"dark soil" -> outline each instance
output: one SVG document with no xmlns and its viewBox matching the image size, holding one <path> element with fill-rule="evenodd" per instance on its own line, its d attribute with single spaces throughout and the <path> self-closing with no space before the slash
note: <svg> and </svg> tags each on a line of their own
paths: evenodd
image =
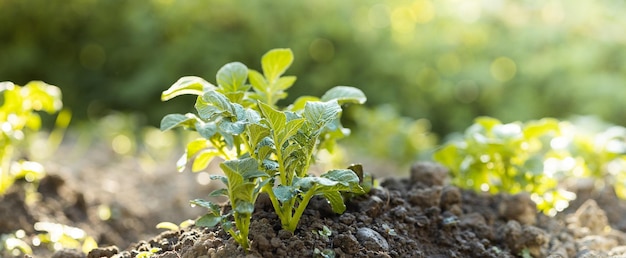
<svg viewBox="0 0 626 258">
<path fill-rule="evenodd" d="M 45 219 L 78 227 L 97 237 L 101 248 L 93 250 L 86 257 L 134 257 L 140 252 L 160 248 L 152 257 L 344 257 L 582 257 L 626 257 L 626 216 L 626 202 L 617 199 L 610 187 L 597 191 L 590 188 L 576 188 L 579 197 L 567 210 L 552 218 L 539 213 L 527 194 L 509 195 L 488 195 L 461 190 L 447 183 L 447 171 L 440 166 L 429 163 L 419 163 L 412 167 L 409 178 L 390 178 L 382 180 L 381 187 L 374 189 L 367 195 L 348 200 L 348 211 L 340 215 L 334 214 L 324 200 L 316 199 L 311 202 L 294 234 L 284 231 L 267 197 L 261 196 L 255 210 L 250 231 L 251 249 L 247 255 L 220 227 L 213 229 L 190 227 L 175 231 L 166 231 L 149 240 L 137 240 L 147 232 L 154 232 L 154 219 L 145 219 L 121 207 L 116 207 L 124 214 L 113 220 L 103 221 L 93 218 L 93 204 L 78 192 L 66 186 L 61 177 L 52 176 L 42 182 L 38 190 L 43 198 L 38 205 L 23 205 L 23 194 L 13 191 L 0 199 L 0 232 L 9 232 L 21 228 L 33 234 L 32 223 Z M 69 250 L 55 252 L 54 257 L 85 257 L 82 253 Z M 161 206 L 165 213 L 173 208 Z M 323 233 L 328 228 L 331 234 Z"/>
</svg>

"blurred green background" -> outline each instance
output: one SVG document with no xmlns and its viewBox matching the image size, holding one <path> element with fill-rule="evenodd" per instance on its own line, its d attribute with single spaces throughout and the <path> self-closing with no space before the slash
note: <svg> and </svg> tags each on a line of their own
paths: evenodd
<svg viewBox="0 0 626 258">
<path fill-rule="evenodd" d="M 137 1 L 117 0 L 0 0 L 0 81 L 9 80 L 21 85 L 36 79 L 62 87 L 64 104 L 74 111 L 74 121 L 100 117 L 113 111 L 140 113 L 144 123 L 155 125 L 167 113 L 192 111 L 193 98 L 179 98 L 162 104 L 159 95 L 181 76 L 198 75 L 214 83 L 216 70 L 226 62 L 241 61 L 255 69 L 260 69 L 260 56 L 271 48 L 288 47 L 294 51 L 296 60 L 287 74 L 299 76 L 290 93 L 290 100 L 299 95 L 319 95 L 334 85 L 349 85 L 359 87 L 367 94 L 369 107 L 387 104 L 384 109 L 412 119 L 427 119 L 420 122 L 440 136 L 466 128 L 478 115 L 490 115 L 505 122 L 551 117 L 566 118 L 573 114 L 594 115 L 616 124 L 626 125 L 626 32 L 625 2 L 616 0 L 584 1 L 451 0 L 375 1 L 362 0 L 342 1 L 329 0 L 277 1 L 220 0 L 200 1 L 168 0 Z"/>
</svg>

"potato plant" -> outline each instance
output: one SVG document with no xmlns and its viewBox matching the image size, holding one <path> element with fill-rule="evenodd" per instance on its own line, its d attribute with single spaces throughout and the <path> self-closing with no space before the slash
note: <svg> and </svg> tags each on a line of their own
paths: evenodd
<svg viewBox="0 0 626 258">
<path fill-rule="evenodd" d="M 523 124 L 519 123 L 502 124 L 499 120 L 487 117 L 481 117 L 476 119 L 474 124 L 465 131 L 462 140 L 450 142 L 435 152 L 434 159 L 449 168 L 453 176 L 453 183 L 462 187 L 472 189 L 477 191 L 517 193 L 523 191 L 529 192 L 540 209 L 547 213 L 554 213 L 567 207 L 570 200 L 574 198 L 571 193 L 559 187 L 559 182 L 565 175 L 565 171 L 556 171 L 552 173 L 545 173 L 544 160 L 550 156 L 559 156 L 558 152 L 551 150 L 551 140 L 561 134 L 559 121 L 552 119 L 544 119 Z"/>
<path fill-rule="evenodd" d="M 20 146 L 28 135 L 37 132 L 41 127 L 41 119 L 37 111 L 42 111 L 52 114 L 60 111 L 62 107 L 61 92 L 58 87 L 39 81 L 33 81 L 23 86 L 16 85 L 11 82 L 0 82 L 0 93 L 2 93 L 2 104 L 0 107 L 0 157 L 1 161 L 0 174 L 0 195 L 4 193 L 14 182 L 17 178 L 24 178 L 30 182 L 40 179 L 44 174 L 43 168 L 39 163 L 23 160 L 16 160 L 20 153 Z"/>
<path fill-rule="evenodd" d="M 211 196 L 228 196 L 232 209 L 224 215 L 218 205 L 204 200 L 193 200 L 192 204 L 205 207 L 210 211 L 196 221 L 198 225 L 213 226 L 220 224 L 244 249 L 248 249 L 248 231 L 255 201 L 261 192 L 268 195 L 284 229 L 294 232 L 307 205 L 314 195 L 326 198 L 335 212 L 342 213 L 346 209 L 342 193 L 363 193 L 357 174 L 349 169 L 331 170 L 319 176 L 314 176 L 307 174 L 318 150 L 332 147 L 336 139 L 346 136 L 350 131 L 342 126 L 339 119 L 342 113 L 342 104 L 362 104 L 367 99 L 361 90 L 346 86 L 337 86 L 327 91 L 322 97 L 302 96 L 286 108 L 279 108 L 276 103 L 287 96 L 286 92 L 296 81 L 296 76 L 282 76 L 293 61 L 293 55 L 290 49 L 275 49 L 266 53 L 261 60 L 262 72 L 255 71 L 238 62 L 229 63 L 220 68 L 216 76 L 216 86 L 199 77 L 190 76 L 181 78 L 161 95 L 164 101 L 183 94 L 198 95 L 195 105 L 197 114 L 166 114 L 161 123 L 161 130 L 168 130 L 179 126 L 198 132 L 201 137 L 188 143 L 185 153 L 178 163 L 179 171 L 189 165 L 194 172 L 204 170 L 213 158 L 219 157 L 225 160 L 219 165 L 224 175 L 213 175 L 212 179 L 220 180 L 227 187 L 213 192 Z"/>
<path fill-rule="evenodd" d="M 478 191 L 517 193 L 523 191 L 529 192 L 539 209 L 550 215 L 554 215 L 568 206 L 569 201 L 575 198 L 574 194 L 563 189 L 560 185 L 566 180 L 581 178 L 591 178 L 613 185 L 619 198 L 626 198 L 626 135 L 626 127 L 611 127 L 603 132 L 586 132 L 579 126 L 553 119 L 545 119 L 523 123 L 503 124 L 494 118 L 482 117 L 475 120 L 474 124 L 467 129 L 461 140 L 448 142 L 433 155 L 435 159 L 449 168 L 453 175 L 453 184 Z"/>
</svg>

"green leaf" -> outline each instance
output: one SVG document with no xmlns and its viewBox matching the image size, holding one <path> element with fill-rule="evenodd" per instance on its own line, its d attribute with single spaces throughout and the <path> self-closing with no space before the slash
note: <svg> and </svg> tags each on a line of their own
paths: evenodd
<svg viewBox="0 0 626 258">
<path fill-rule="evenodd" d="M 195 115 L 189 113 L 185 115 L 179 114 L 169 114 L 164 117 L 161 121 L 160 128 L 162 131 L 166 131 L 176 127 L 181 126 L 190 128 L 194 128 L 195 123 L 196 119 Z"/>
<path fill-rule="evenodd" d="M 316 131 L 323 129 L 325 126 L 337 118 L 341 112 L 341 108 L 336 101 L 330 101 L 328 102 L 306 102 L 304 110 L 303 115 L 306 119 L 306 122 Z"/>
<path fill-rule="evenodd" d="M 359 89 L 354 87 L 346 86 L 336 86 L 327 91 L 321 98 L 322 101 L 325 102 L 333 100 L 337 101 L 340 106 L 347 103 L 360 104 L 365 103 L 367 99 L 364 93 Z"/>
<path fill-rule="evenodd" d="M 217 83 L 222 89 L 224 93 L 233 93 L 239 91 L 245 91 L 242 86 L 244 86 L 248 76 L 248 71 L 247 67 L 243 64 L 239 62 L 231 62 L 221 67 L 218 71 L 216 77 Z"/>
<path fill-rule="evenodd" d="M 236 203 L 235 211 L 238 213 L 243 214 L 252 214 L 254 211 L 254 204 L 251 202 L 250 201 L 238 200 Z"/>
<path fill-rule="evenodd" d="M 273 189 L 274 194 L 278 200 L 282 203 L 284 203 L 290 200 L 295 197 L 297 192 L 295 188 L 292 186 L 279 185 Z"/>
<path fill-rule="evenodd" d="M 193 172 L 198 172 L 203 170 L 207 168 L 209 164 L 213 159 L 214 158 L 220 155 L 220 153 L 215 149 L 204 149 L 197 154 L 194 159 L 191 170 Z"/>
<path fill-rule="evenodd" d="M 227 186 L 229 185 L 229 181 L 227 177 L 222 175 L 210 175 L 210 179 L 213 180 L 220 180 L 223 184 Z"/>
<path fill-rule="evenodd" d="M 222 189 L 218 189 L 211 192 L 208 196 L 211 197 L 228 196 L 228 190 L 224 188 L 220 188 Z"/>
<path fill-rule="evenodd" d="M 220 93 L 216 91 L 208 91 L 202 95 L 202 99 L 208 103 L 216 107 L 219 111 L 227 113 L 226 114 L 226 116 L 232 116 L 236 115 L 235 107 L 233 105 L 227 97 Z"/>
<path fill-rule="evenodd" d="M 274 89 L 278 91 L 282 91 L 287 89 L 291 87 L 295 82 L 297 78 L 296 76 L 283 76 L 285 77 L 280 77 L 276 82 L 274 86 Z"/>
<path fill-rule="evenodd" d="M 189 159 L 196 155 L 198 152 L 204 149 L 211 147 L 211 146 L 210 142 L 203 138 L 198 138 L 188 143 L 186 149 L 186 158 Z"/>
<path fill-rule="evenodd" d="M 215 213 L 219 214 L 220 209 L 219 205 L 216 204 L 212 202 L 200 199 L 193 199 L 195 200 L 191 200 L 190 203 L 195 206 L 200 206 L 206 208 L 207 208 L 209 213 Z"/>
<path fill-rule="evenodd" d="M 247 183 L 240 184 L 235 186 L 230 189 L 230 194 L 231 202 L 239 203 L 239 201 L 253 202 L 254 196 L 255 195 L 253 195 L 256 184 L 251 182 L 245 182 Z"/>
<path fill-rule="evenodd" d="M 241 177 L 241 182 L 237 183 L 231 182 L 231 185 L 235 185 L 242 184 L 243 180 L 247 180 L 253 178 L 268 176 L 263 172 L 258 170 L 258 164 L 256 160 L 252 158 L 243 158 L 245 159 L 228 160 L 219 165 L 224 171 L 229 180 L 231 180 L 231 177 Z"/>
<path fill-rule="evenodd" d="M 266 127 L 258 124 L 249 124 L 246 128 L 247 134 L 249 138 L 248 139 L 251 146 L 258 146 L 259 142 L 270 134 L 270 130 Z"/>
<path fill-rule="evenodd" d="M 270 106 L 264 103 L 260 102 L 258 104 L 260 109 L 263 116 L 269 124 L 270 128 L 274 130 L 275 132 L 279 132 L 283 130 L 285 126 L 286 122 L 286 116 L 284 113 L 274 109 Z"/>
<path fill-rule="evenodd" d="M 213 122 L 203 123 L 205 122 L 196 122 L 195 126 L 196 130 L 200 135 L 206 139 L 209 139 L 213 137 L 217 131 L 217 125 Z"/>
<path fill-rule="evenodd" d="M 334 212 L 338 214 L 342 214 L 346 210 L 346 206 L 344 202 L 344 200 L 341 194 L 337 191 L 330 191 L 328 192 L 324 192 L 323 195 L 326 200 L 328 200 L 329 204 L 330 204 L 333 211 Z"/>
<path fill-rule="evenodd" d="M 292 63 L 294 58 L 291 49 L 273 49 L 264 54 L 261 61 L 263 72 L 265 76 L 269 82 L 273 82 L 277 80 L 289 67 Z"/>
<path fill-rule="evenodd" d="M 353 171 L 349 169 L 334 169 L 336 170 L 331 170 L 325 173 L 320 176 L 322 178 L 326 178 L 344 184 L 352 184 L 354 183 L 358 184 L 359 182 L 359 178 L 354 171 Z"/>
<path fill-rule="evenodd" d="M 259 93 L 264 92 L 268 92 L 268 83 L 261 73 L 260 73 L 252 69 L 248 71 L 248 76 L 254 90 Z"/>
<path fill-rule="evenodd" d="M 205 91 L 214 90 L 216 87 L 210 83 L 199 77 L 193 76 L 187 76 L 181 78 L 177 81 L 167 90 L 162 93 L 161 98 L 162 101 L 166 101 L 180 95 L 188 94 L 197 95 L 202 95 Z"/>
<path fill-rule="evenodd" d="M 222 217 L 221 216 L 209 213 L 202 216 L 196 220 L 195 225 L 201 227 L 213 228 L 214 227 L 222 221 Z"/>
</svg>

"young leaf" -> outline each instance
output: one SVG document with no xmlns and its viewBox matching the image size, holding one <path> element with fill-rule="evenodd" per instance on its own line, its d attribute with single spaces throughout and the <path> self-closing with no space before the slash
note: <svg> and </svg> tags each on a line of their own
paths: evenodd
<svg viewBox="0 0 626 258">
<path fill-rule="evenodd" d="M 198 219 L 195 223 L 196 226 L 203 227 L 212 228 L 214 227 L 222 221 L 223 217 L 212 213 L 207 213 Z"/>
<path fill-rule="evenodd" d="M 274 194 L 278 200 L 282 203 L 284 203 L 290 200 L 296 196 L 296 189 L 292 186 L 279 185 L 273 189 Z"/>
<path fill-rule="evenodd" d="M 247 67 L 243 64 L 239 62 L 233 62 L 225 65 L 221 67 L 218 71 L 216 76 L 217 84 L 220 86 L 224 93 L 233 93 L 239 91 L 246 91 L 245 83 L 248 75 L 248 71 Z"/>
<path fill-rule="evenodd" d="M 341 194 L 337 191 L 329 191 L 323 193 L 324 198 L 327 199 L 334 213 L 341 214 L 346 211 L 346 205 L 344 204 L 344 200 Z"/>
<path fill-rule="evenodd" d="M 295 82 L 297 78 L 296 76 L 283 76 L 285 77 L 280 77 L 276 82 L 274 87 L 276 90 L 281 91 L 285 90 L 291 87 Z"/>
<path fill-rule="evenodd" d="M 337 118 L 341 112 L 341 108 L 336 101 L 330 101 L 328 102 L 306 102 L 304 110 L 303 115 L 306 119 L 306 121 L 314 131 L 317 131 L 324 128 L 327 124 L 331 122 Z"/>
<path fill-rule="evenodd" d="M 193 76 L 187 76 L 181 78 L 177 81 L 167 90 L 162 93 L 161 98 L 162 101 L 166 101 L 180 95 L 188 94 L 197 95 L 202 95 L 204 91 L 214 90 L 216 87 L 210 83 L 199 77 Z"/>
<path fill-rule="evenodd" d="M 269 124 L 269 127 L 275 131 L 275 132 L 279 132 L 283 130 L 285 126 L 286 122 L 286 116 L 284 113 L 274 109 L 265 103 L 259 102 L 258 104 L 261 111 L 261 112 L 266 119 L 266 120 Z"/>
<path fill-rule="evenodd" d="M 239 200 L 238 199 L 235 206 L 236 206 L 235 210 L 237 213 L 244 214 L 252 214 L 254 211 L 254 205 L 251 201 L 255 201 L 253 200 L 249 201 Z"/>
<path fill-rule="evenodd" d="M 249 70 L 248 72 L 248 76 L 254 90 L 259 93 L 262 92 L 267 92 L 268 87 L 268 83 L 261 73 L 258 72 L 254 70 Z"/>
<path fill-rule="evenodd" d="M 208 91 L 202 95 L 202 99 L 208 103 L 214 106 L 221 112 L 225 113 L 226 116 L 235 116 L 236 114 L 235 108 L 228 98 L 226 97 L 222 94 L 216 91 Z"/>
<path fill-rule="evenodd" d="M 289 49 L 273 49 L 268 52 L 263 56 L 261 61 L 262 65 L 263 72 L 268 81 L 271 83 L 277 80 L 287 69 L 291 65 L 293 61 L 293 52 Z"/>
<path fill-rule="evenodd" d="M 220 155 L 220 153 L 215 149 L 205 149 L 201 151 L 196 155 L 192 165 L 191 171 L 194 172 L 198 172 L 203 170 L 207 168 L 209 164 L 213 159 L 214 158 Z"/>
<path fill-rule="evenodd" d="M 326 92 L 320 99 L 325 102 L 332 100 L 337 100 L 338 104 L 342 105 L 346 103 L 362 104 L 366 102 L 367 99 L 364 93 L 360 89 L 352 87 L 346 86 L 336 86 Z"/>
<path fill-rule="evenodd" d="M 228 196 L 228 190 L 224 188 L 220 188 L 222 189 L 218 189 L 211 192 L 208 196 L 211 197 Z"/>
<path fill-rule="evenodd" d="M 160 129 L 163 131 L 169 130 L 176 127 L 181 126 L 185 127 L 194 128 L 195 123 L 196 119 L 195 115 L 189 113 L 185 115 L 179 114 L 169 114 L 165 116 L 162 120 L 160 125 Z"/>
</svg>

